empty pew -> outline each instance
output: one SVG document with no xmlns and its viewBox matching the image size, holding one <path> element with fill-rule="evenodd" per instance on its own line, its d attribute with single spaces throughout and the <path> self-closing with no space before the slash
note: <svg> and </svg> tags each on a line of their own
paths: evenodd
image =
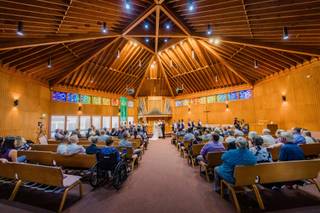
<svg viewBox="0 0 320 213">
<path fill-rule="evenodd" d="M 210 182 L 209 173 L 209 172 L 213 170 L 214 167 L 220 165 L 222 162 L 221 158 L 224 153 L 225 152 L 208 152 L 206 158 L 207 160 L 206 164 L 205 162 L 201 162 L 199 163 L 200 167 L 200 176 L 202 172 L 202 168 L 204 170 L 207 181 Z"/>
<path fill-rule="evenodd" d="M 27 164 L 11 163 L 10 165 L 14 168 L 18 181 L 16 185 L 15 189 L 12 193 L 10 200 L 13 201 L 17 193 L 21 186 L 30 187 L 30 183 L 34 186 L 35 184 L 39 184 L 39 187 L 32 187 L 34 189 L 42 190 L 44 191 L 50 187 L 53 187 L 55 192 L 63 192 L 63 196 L 61 202 L 59 206 L 58 212 L 62 211 L 68 192 L 74 187 L 79 186 L 79 190 L 80 198 L 82 197 L 82 187 L 80 179 L 82 177 L 71 175 L 67 175 L 62 172 L 61 168 L 57 167 L 46 166 L 40 165 L 31 164 Z"/>
<path fill-rule="evenodd" d="M 320 185 L 316 178 L 318 176 L 320 169 L 320 159 L 314 160 L 290 161 L 282 162 L 278 162 L 258 164 L 253 166 L 236 166 L 234 173 L 235 183 L 233 184 L 227 182 L 223 180 L 221 182 L 221 197 L 223 197 L 224 187 L 225 185 L 231 193 L 237 212 L 241 211 L 239 203 L 237 198 L 236 193 L 243 191 L 237 189 L 241 188 L 246 187 L 251 187 L 254 192 L 258 202 L 260 209 L 265 209 L 264 204 L 258 189 L 257 184 L 265 184 L 286 182 L 303 180 L 307 180 L 311 179 L 316 186 L 320 193 Z"/>
</svg>

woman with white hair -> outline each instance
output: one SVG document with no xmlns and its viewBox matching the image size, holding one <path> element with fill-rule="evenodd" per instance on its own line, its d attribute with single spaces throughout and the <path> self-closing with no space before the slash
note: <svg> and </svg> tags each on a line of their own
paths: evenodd
<svg viewBox="0 0 320 213">
<path fill-rule="evenodd" d="M 220 184 L 221 178 L 229 183 L 234 183 L 235 181 L 234 177 L 233 176 L 235 166 L 240 165 L 254 165 L 258 162 L 257 161 L 256 157 L 250 152 L 248 148 L 248 144 L 247 140 L 243 137 L 237 137 L 236 140 L 237 149 L 231 150 L 224 153 L 221 158 L 223 162 L 220 166 L 215 167 L 214 172 L 215 179 L 214 180 L 214 190 L 217 192 L 221 191 L 220 190 Z"/>
<path fill-rule="evenodd" d="M 279 157 L 279 160 L 282 161 L 303 160 L 304 160 L 304 154 L 302 149 L 295 143 L 294 142 L 294 137 L 292 133 L 288 132 L 283 132 L 282 131 L 281 136 L 283 139 L 284 143 L 285 144 L 281 146 Z"/>
<path fill-rule="evenodd" d="M 264 147 L 268 147 L 272 146 L 276 143 L 275 140 L 271 134 L 271 131 L 270 130 L 266 128 L 267 129 L 263 129 L 262 134 L 262 136 L 261 136 L 263 139 L 263 145 Z"/>
<path fill-rule="evenodd" d="M 77 135 L 74 135 L 69 138 L 69 144 L 67 146 L 67 154 L 71 154 L 72 156 L 72 154 L 85 153 L 86 150 L 85 149 L 83 146 L 77 144 L 79 141 L 79 139 Z"/>
</svg>

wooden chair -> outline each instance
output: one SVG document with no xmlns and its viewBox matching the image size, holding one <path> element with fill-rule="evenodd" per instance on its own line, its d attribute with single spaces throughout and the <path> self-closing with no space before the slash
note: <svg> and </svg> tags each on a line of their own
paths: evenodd
<svg viewBox="0 0 320 213">
<path fill-rule="evenodd" d="M 200 156 L 201 149 L 203 148 L 204 144 L 193 144 L 191 148 L 191 152 L 189 153 L 188 154 L 188 160 L 192 166 L 193 167 L 195 167 L 196 158 L 199 154 Z"/>
<path fill-rule="evenodd" d="M 320 193 L 320 185 L 316 178 L 318 176 L 320 169 L 320 160 L 318 159 L 316 160 L 288 161 L 284 162 L 278 162 L 258 164 L 254 166 L 236 166 L 234 173 L 235 183 L 233 184 L 227 182 L 223 180 L 221 182 L 221 197 L 223 197 L 224 187 L 225 185 L 230 190 L 237 212 L 241 211 L 239 203 L 237 199 L 236 193 L 242 192 L 241 188 L 247 187 L 251 187 L 254 192 L 259 205 L 260 209 L 265 209 L 264 204 L 258 189 L 257 184 L 266 184 L 284 182 L 297 181 L 302 180 L 311 179 L 316 186 Z"/>
<path fill-rule="evenodd" d="M 185 145 L 181 146 L 180 145 L 179 153 L 180 151 L 180 156 L 184 158 L 185 158 L 185 154 L 188 149 L 189 145 L 190 147 L 191 142 L 189 141 L 184 141 L 183 144 Z"/>
<path fill-rule="evenodd" d="M 208 182 L 210 182 L 209 172 L 211 172 L 214 168 L 216 166 L 220 165 L 222 162 L 221 158 L 224 153 L 224 151 L 222 152 L 209 152 L 206 157 L 207 161 L 205 164 L 205 162 L 201 162 L 199 163 L 200 167 L 200 176 L 203 168 L 204 169 L 205 175 Z"/>
<path fill-rule="evenodd" d="M 299 146 L 302 148 L 302 149 L 304 153 L 306 159 L 307 158 L 315 158 L 319 157 L 320 153 L 320 143 L 316 143 L 312 144 L 303 144 Z"/>
<path fill-rule="evenodd" d="M 12 196 L 15 194 L 13 192 L 16 192 L 18 187 L 19 187 L 17 184 L 17 180 L 16 173 L 14 168 L 13 163 L 9 162 L 5 163 L 1 163 L 0 161 L 0 184 L 11 184 L 15 186 L 12 193 L 9 199 L 12 200 Z"/>
<path fill-rule="evenodd" d="M 184 136 L 179 136 L 177 137 L 176 146 L 179 152 L 179 143 L 184 141 Z"/>
<path fill-rule="evenodd" d="M 27 182 L 33 182 L 38 184 L 51 186 L 59 188 L 59 191 L 63 191 L 63 196 L 59 207 L 58 212 L 62 211 L 68 192 L 74 187 L 79 186 L 79 193 L 82 198 L 82 187 L 80 179 L 82 177 L 71 175 L 64 175 L 60 167 L 52 167 L 39 165 L 29 164 L 22 164 L 14 163 L 13 166 L 18 178 L 18 181 L 15 189 L 12 193 L 10 200 L 14 200 L 15 197 L 21 185 Z"/>
</svg>

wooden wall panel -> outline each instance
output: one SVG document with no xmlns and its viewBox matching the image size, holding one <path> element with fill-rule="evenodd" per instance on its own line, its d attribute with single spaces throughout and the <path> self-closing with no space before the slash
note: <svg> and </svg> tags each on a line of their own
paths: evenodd
<svg viewBox="0 0 320 213">
<path fill-rule="evenodd" d="M 47 119 L 50 112 L 49 103 L 50 93 L 49 88 L 37 83 L 34 81 L 27 80 L 23 78 L 8 74 L 1 66 L 0 75 L 0 136 L 15 135 L 21 135 L 28 139 L 35 140 L 37 136 L 37 126 L 43 113 L 47 115 L 43 121 L 47 127 Z M 16 98 L 20 101 L 18 107 L 14 107 L 13 103 Z"/>
<path fill-rule="evenodd" d="M 201 119 L 204 123 L 208 120 L 208 124 L 225 124 L 232 123 L 234 116 L 246 120 L 254 130 L 260 131 L 265 127 L 267 123 L 273 122 L 278 124 L 280 128 L 286 129 L 290 129 L 297 126 L 306 128 L 315 131 L 320 131 L 320 125 L 320 61 L 315 61 L 306 64 L 295 69 L 278 74 L 256 84 L 253 88 L 253 99 L 247 100 L 229 102 L 229 111 L 226 111 L 225 103 L 218 103 L 202 105 L 190 105 L 191 110 L 188 114 L 188 107 L 173 107 L 173 120 L 182 119 L 186 121 L 189 119 L 196 120 Z M 229 88 L 204 92 L 197 94 L 197 93 L 190 95 L 180 96 L 175 99 L 191 98 L 205 96 L 223 92 L 230 92 L 243 88 Z M 283 103 L 282 99 L 282 95 L 286 95 L 287 102 Z M 207 120 L 205 111 L 209 111 Z"/>
</svg>

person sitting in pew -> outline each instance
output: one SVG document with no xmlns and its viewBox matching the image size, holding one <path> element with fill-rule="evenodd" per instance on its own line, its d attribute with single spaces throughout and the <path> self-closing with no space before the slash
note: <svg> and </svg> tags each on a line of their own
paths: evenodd
<svg viewBox="0 0 320 213">
<path fill-rule="evenodd" d="M 107 139 L 108 138 L 111 136 L 106 135 L 106 131 L 104 130 L 100 130 L 100 137 L 99 135 L 97 139 L 99 143 L 100 142 L 105 142 Z"/>
<path fill-rule="evenodd" d="M 310 131 L 304 131 L 304 136 L 307 144 L 317 143 L 317 140 L 313 137 L 312 136 Z"/>
<path fill-rule="evenodd" d="M 264 140 L 263 145 L 265 147 L 269 147 L 274 145 L 275 144 L 275 140 L 271 134 L 271 131 L 268 129 L 263 129 L 262 134 L 263 142 Z"/>
<path fill-rule="evenodd" d="M 26 140 L 22 137 L 20 136 L 18 136 L 15 138 L 16 148 L 19 151 L 26 151 L 31 149 L 31 146 L 28 144 L 27 144 Z"/>
<path fill-rule="evenodd" d="M 292 133 L 288 132 L 283 132 L 282 131 L 281 136 L 283 139 L 284 143 L 281 147 L 279 156 L 279 160 L 282 161 L 305 160 L 304 159 L 304 155 L 303 151 L 297 143 L 295 143 L 294 137 Z"/>
<path fill-rule="evenodd" d="M 238 148 L 237 149 L 228 151 L 223 154 L 221 158 L 223 162 L 221 165 L 214 168 L 214 191 L 219 192 L 220 190 L 220 183 L 221 179 L 222 179 L 230 183 L 234 183 L 235 181 L 233 175 L 235 166 L 240 165 L 255 165 L 257 162 L 256 156 L 255 156 L 250 152 L 248 148 L 248 144 L 247 140 L 243 137 L 239 137 L 236 139 L 236 143 Z"/>
<path fill-rule="evenodd" d="M 14 162 L 24 162 L 26 159 L 26 157 L 24 156 L 17 157 L 16 141 L 14 137 L 7 137 L 5 138 L 0 150 L 0 158 L 6 159 L 7 161 Z"/>
<path fill-rule="evenodd" d="M 59 140 L 63 140 L 65 135 L 64 134 L 62 129 L 56 129 L 55 131 L 55 135 L 54 136 L 57 141 Z"/>
<path fill-rule="evenodd" d="M 63 138 L 61 142 L 57 147 L 57 154 L 65 155 L 69 154 L 67 152 L 67 146 L 69 142 L 69 140 L 66 136 L 65 138 Z"/>
<path fill-rule="evenodd" d="M 91 145 L 86 148 L 86 154 L 95 154 L 101 151 L 100 150 L 97 146 L 98 145 L 96 145 L 99 139 L 99 138 L 95 136 L 92 136 L 88 139 L 91 143 Z M 106 139 L 104 140 L 100 139 L 100 141 L 105 142 L 106 140 Z"/>
<path fill-rule="evenodd" d="M 121 161 L 120 160 L 120 154 L 118 150 L 113 146 L 113 141 L 111 137 L 107 138 L 106 138 L 105 142 L 106 146 L 101 149 L 100 148 L 100 153 L 102 153 L 104 155 L 109 155 L 113 153 L 117 154 L 116 155 L 117 162 Z"/>
<path fill-rule="evenodd" d="M 255 136 L 257 137 L 254 137 L 252 142 L 253 148 L 252 146 L 249 150 L 255 155 L 257 159 L 257 163 L 273 162 L 272 161 L 272 157 L 270 153 L 268 152 L 267 148 L 262 146 L 264 141 L 263 142 L 263 138 L 259 136 Z"/>
<path fill-rule="evenodd" d="M 197 160 L 198 162 L 202 161 L 206 161 L 206 156 L 208 152 L 218 152 L 225 151 L 225 149 L 222 143 L 220 141 L 219 143 L 220 136 L 218 134 L 214 133 L 213 133 L 211 137 L 212 137 L 212 141 L 204 145 L 200 152 L 200 155 L 197 156 Z"/>
<path fill-rule="evenodd" d="M 231 150 L 238 148 L 236 146 L 236 138 L 232 136 L 228 136 L 225 140 L 225 141 L 227 144 L 227 149 L 228 151 Z"/>
<path fill-rule="evenodd" d="M 74 135 L 69 138 L 69 144 L 67 146 L 67 153 L 71 155 L 74 154 L 82 154 L 86 152 L 85 148 L 83 146 L 76 144 L 80 141 L 79 140 L 78 136 Z"/>
<path fill-rule="evenodd" d="M 123 147 L 132 148 L 133 146 L 131 142 L 129 141 L 128 140 L 128 139 L 130 136 L 128 132 L 126 130 L 122 135 L 123 138 L 121 139 L 119 143 L 119 147 Z M 133 154 L 137 154 L 139 157 L 141 154 L 141 149 L 135 149 L 133 152 Z"/>
</svg>

